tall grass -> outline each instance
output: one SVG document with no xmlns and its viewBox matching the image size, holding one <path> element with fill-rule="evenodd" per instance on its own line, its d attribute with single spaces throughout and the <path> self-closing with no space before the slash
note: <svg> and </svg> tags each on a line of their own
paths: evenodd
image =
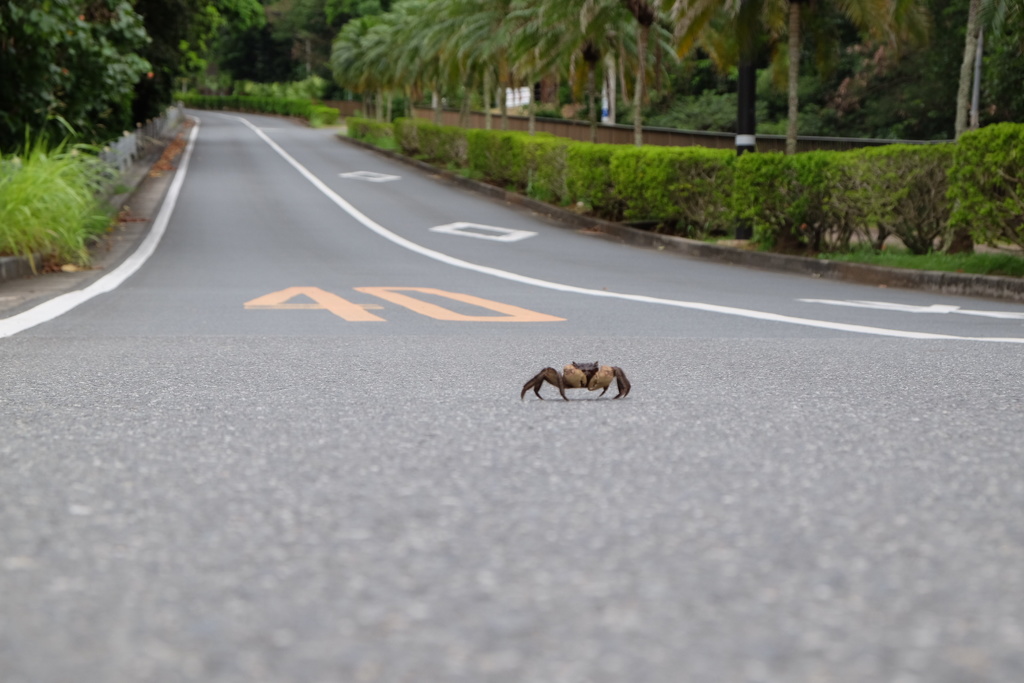
<svg viewBox="0 0 1024 683">
<path fill-rule="evenodd" d="M 71 146 L 66 143 L 51 146 L 44 140 L 28 141 L 19 154 L 0 155 L 0 255 L 22 255 L 32 258 L 35 253 L 61 262 L 87 266 L 90 260 L 89 239 L 104 232 L 111 224 L 111 212 L 98 198 L 106 168 L 100 160 L 84 148 Z"/>
</svg>

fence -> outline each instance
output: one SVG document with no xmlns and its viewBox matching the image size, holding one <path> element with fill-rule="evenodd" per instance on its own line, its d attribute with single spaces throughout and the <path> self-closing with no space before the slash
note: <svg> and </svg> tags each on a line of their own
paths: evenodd
<svg viewBox="0 0 1024 683">
<path fill-rule="evenodd" d="M 645 127 L 643 131 L 643 141 L 645 145 L 668 146 L 699 146 L 724 149 L 735 149 L 735 135 L 731 133 L 692 131 L 665 128 Z M 928 144 L 947 141 L 924 141 L 798 136 L 798 152 L 817 150 L 841 151 L 864 147 L 894 144 Z M 590 124 L 582 121 L 536 118 L 536 131 L 582 141 L 590 141 Z M 596 139 L 597 143 L 634 144 L 634 131 L 632 125 L 598 124 Z M 758 151 L 784 151 L 786 138 L 780 135 L 757 135 L 756 142 Z M 509 130 L 528 131 L 528 116 L 507 116 Z M 442 110 L 441 115 L 441 125 L 460 126 L 460 112 L 452 110 Z M 479 112 L 471 112 L 467 124 L 467 128 L 486 128 L 486 115 Z M 416 118 L 434 120 L 434 109 L 415 108 L 413 112 Z M 502 125 L 499 115 L 493 114 L 491 128 L 498 128 Z"/>
<path fill-rule="evenodd" d="M 153 143 L 168 137 L 184 119 L 184 107 L 179 103 L 168 108 L 162 116 L 137 124 L 136 131 L 125 131 L 121 137 L 107 144 L 101 152 L 99 157 L 105 162 L 117 170 L 118 174 L 123 174 L 131 164 L 144 154 Z"/>
</svg>

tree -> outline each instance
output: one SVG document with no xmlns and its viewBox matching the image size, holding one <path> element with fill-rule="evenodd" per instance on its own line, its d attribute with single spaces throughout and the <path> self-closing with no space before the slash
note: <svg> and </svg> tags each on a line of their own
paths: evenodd
<svg viewBox="0 0 1024 683">
<path fill-rule="evenodd" d="M 265 21 L 264 9 L 258 0 L 134 0 L 135 9 L 143 17 L 146 31 L 152 40 L 142 51 L 142 56 L 152 63 L 154 77 L 137 82 L 134 109 L 135 119 L 141 121 L 159 114 L 171 101 L 177 79 L 193 76 L 206 68 L 206 57 L 210 54 L 214 41 L 228 24 L 238 31 L 261 26 Z"/>
<path fill-rule="evenodd" d="M 127 2 L 116 0 L 10 0 L 0 5 L 0 127 L 0 148 L 12 148 L 25 140 L 26 130 L 67 134 L 68 126 L 80 137 L 103 143 L 117 135 L 131 123 L 131 97 L 134 83 L 149 71 L 151 64 L 137 53 L 148 43 L 142 19 Z"/>
</svg>

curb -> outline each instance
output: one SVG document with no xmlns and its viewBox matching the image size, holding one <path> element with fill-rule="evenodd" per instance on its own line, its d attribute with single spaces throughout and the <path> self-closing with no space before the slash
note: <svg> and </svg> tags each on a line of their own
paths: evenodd
<svg viewBox="0 0 1024 683">
<path fill-rule="evenodd" d="M 7 281 L 29 277 L 37 273 L 32 267 L 32 263 L 28 257 L 22 256 L 4 256 L 0 258 L 0 283 Z M 38 256 L 36 261 L 38 264 Z"/>
<path fill-rule="evenodd" d="M 495 199 L 523 207 L 570 227 L 598 232 L 615 237 L 625 244 L 669 250 L 686 256 L 733 265 L 882 287 L 913 289 L 950 295 L 985 298 L 1024 303 L 1024 278 L 891 268 L 866 264 L 832 261 L 799 256 L 754 251 L 641 230 L 617 223 L 578 214 L 559 207 L 465 177 L 422 161 L 339 134 L 338 139 L 438 176 L 447 182 Z"/>
</svg>

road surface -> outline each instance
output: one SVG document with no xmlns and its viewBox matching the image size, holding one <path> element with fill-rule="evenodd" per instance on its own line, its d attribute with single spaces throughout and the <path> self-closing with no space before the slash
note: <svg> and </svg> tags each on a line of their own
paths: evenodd
<svg viewBox="0 0 1024 683">
<path fill-rule="evenodd" d="M 1024 354 L 1024 306 L 848 284 L 707 263 L 576 232 L 460 189 L 317 131 L 270 117 L 202 112 L 197 136 L 168 196 L 163 239 L 119 284 L 57 314 L 25 305 L 0 322 L 0 675 L 6 683 L 278 682 L 755 683 L 1016 683 L 1024 674 Z M 565 403 L 550 386 L 520 401 L 520 387 L 542 367 L 591 360 L 623 367 L 634 387 L 624 400 L 575 391 Z"/>
</svg>

